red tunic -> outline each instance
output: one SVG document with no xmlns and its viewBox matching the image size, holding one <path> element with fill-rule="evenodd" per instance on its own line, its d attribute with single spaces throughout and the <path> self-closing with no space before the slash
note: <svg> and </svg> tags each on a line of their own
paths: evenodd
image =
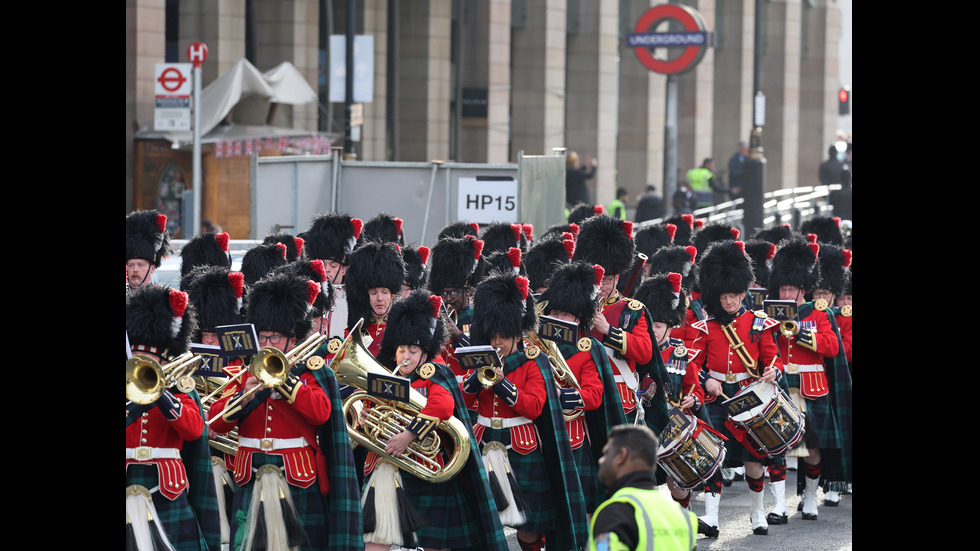
<svg viewBox="0 0 980 551">
<path fill-rule="evenodd" d="M 824 361 L 827 357 L 832 358 L 838 354 L 840 347 L 837 334 L 833 330 L 827 312 L 814 309 L 804 318 L 798 321 L 801 331 L 805 329 L 812 333 L 815 350 L 810 350 L 799 343 L 800 335 L 788 337 L 781 334 L 777 337 L 778 351 L 783 360 L 784 370 L 787 374 L 800 374 L 800 393 L 807 398 L 814 398 L 827 395 L 829 390 Z"/>
<path fill-rule="evenodd" d="M 126 449 L 143 447 L 182 450 L 184 441 L 199 439 L 204 431 L 204 421 L 200 414 L 197 403 L 188 395 L 180 392 L 173 392 L 174 397 L 180 402 L 179 411 L 175 420 L 169 419 L 155 406 L 143 413 L 140 419 L 129 424 L 126 428 Z M 170 458 L 150 459 L 142 461 L 127 458 L 126 465 L 134 464 L 153 464 L 157 466 L 160 483 L 160 493 L 172 501 L 187 487 L 187 474 L 182 460 L 178 458 Z"/>
<path fill-rule="evenodd" d="M 705 395 L 704 390 L 700 382 L 700 367 L 696 362 L 696 358 L 700 354 L 700 350 L 684 347 L 687 348 L 686 365 L 683 365 L 684 371 L 681 382 L 681 399 L 688 394 L 693 394 L 702 405 L 704 403 Z M 668 373 L 679 370 L 683 364 L 673 357 L 675 348 L 683 342 L 678 339 L 670 338 L 659 347 Z M 684 411 L 689 414 L 693 412 L 689 410 Z"/>
<path fill-rule="evenodd" d="M 850 310 L 848 310 L 848 315 L 840 314 L 835 317 L 844 347 L 845 355 L 849 365 L 851 364 L 852 360 L 852 334 L 851 330 L 852 326 L 852 318 L 850 314 Z"/>
<path fill-rule="evenodd" d="M 579 386 L 578 391 L 582 398 L 583 406 L 574 409 L 584 411 L 591 411 L 597 409 L 602 405 L 603 393 L 603 386 L 597 367 L 590 351 L 579 351 L 564 360 Z M 586 431 L 585 429 L 584 416 L 580 415 L 572 420 L 566 420 L 566 428 L 568 432 L 572 449 L 578 449 L 585 441 Z M 572 384 L 558 382 L 561 388 L 575 388 Z"/>
<path fill-rule="evenodd" d="M 621 297 L 617 295 L 603 303 L 603 315 L 612 327 L 622 327 L 625 344 L 625 361 L 614 357 L 613 351 L 607 344 L 606 351 L 609 356 L 612 369 L 620 395 L 625 413 L 629 414 L 636 409 L 635 389 L 637 382 L 623 380 L 624 376 L 636 378 L 636 364 L 647 364 L 653 357 L 653 345 L 645 315 L 639 315 L 635 324 L 627 330 L 622 324 L 629 314 L 627 310 L 634 310 L 638 307 L 643 308 L 642 303 Z M 591 335 L 602 343 L 604 336 L 593 328 Z M 621 361 L 630 370 L 630 374 L 622 374 L 619 367 Z"/>
<path fill-rule="evenodd" d="M 707 370 L 706 376 L 714 378 L 720 382 L 737 382 L 740 387 L 748 386 L 755 380 L 748 372 L 743 363 L 726 336 L 719 321 L 712 317 L 695 323 L 693 327 L 703 334 L 698 343 L 700 353 L 697 363 L 701 369 Z M 757 318 L 754 313 L 743 309 L 742 313 L 733 321 L 735 331 L 751 358 L 756 359 L 756 366 L 760 375 L 771 362 L 775 369 L 783 370 L 783 365 L 771 333 L 779 324 L 771 318 L 759 318 L 762 328 L 761 333 L 754 340 L 750 334 Z M 707 395 L 704 402 L 714 402 L 715 397 Z"/>
<path fill-rule="evenodd" d="M 512 450 L 525 455 L 538 448 L 533 421 L 542 413 L 547 395 L 545 384 L 554 384 L 551 380 L 545 381 L 535 360 L 525 358 L 522 364 L 505 375 L 505 379 L 514 384 L 518 390 L 517 400 L 512 407 L 494 393 L 493 388 L 482 388 L 476 393 L 463 392 L 464 399 L 468 407 L 476 410 L 481 417 L 491 420 L 509 420 L 522 417 L 528 421 L 510 427 Z M 473 427 L 477 442 L 481 439 L 485 426 L 478 421 Z"/>
</svg>

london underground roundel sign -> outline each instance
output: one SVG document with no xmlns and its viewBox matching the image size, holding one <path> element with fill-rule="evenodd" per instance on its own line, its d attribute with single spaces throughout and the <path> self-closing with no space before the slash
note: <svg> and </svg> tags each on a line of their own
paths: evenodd
<svg viewBox="0 0 980 551">
<path fill-rule="evenodd" d="M 708 32 L 703 18 L 700 13 L 686 6 L 677 4 L 662 4 L 647 10 L 638 20 L 633 32 L 628 35 L 628 45 L 634 49 L 638 58 L 643 65 L 652 71 L 662 74 L 680 74 L 691 70 L 702 58 L 709 45 Z M 650 32 L 664 23 L 672 23 L 670 27 L 677 27 L 684 30 L 667 32 Z M 653 54 L 653 49 L 667 49 L 668 54 L 680 51 L 679 55 L 668 55 L 666 59 L 657 59 Z"/>
</svg>

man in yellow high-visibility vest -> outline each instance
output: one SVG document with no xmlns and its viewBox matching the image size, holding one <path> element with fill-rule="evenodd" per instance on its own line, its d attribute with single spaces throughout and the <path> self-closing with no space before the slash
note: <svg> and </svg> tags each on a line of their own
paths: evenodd
<svg viewBox="0 0 980 551">
<path fill-rule="evenodd" d="M 689 170 L 686 174 L 686 178 L 691 189 L 697 198 L 699 208 L 709 207 L 713 205 L 713 190 L 715 186 L 713 168 L 714 170 L 714 160 L 709 157 L 704 159 L 701 167 Z"/>
<path fill-rule="evenodd" d="M 617 550 L 640 550 L 651 549 L 677 551 L 691 551 L 695 547 L 698 530 L 697 516 L 657 490 L 655 475 L 659 442 L 654 432 L 644 425 L 620 425 L 611 429 L 598 464 L 598 478 L 614 494 L 595 510 L 590 528 L 590 551 Z"/>
</svg>

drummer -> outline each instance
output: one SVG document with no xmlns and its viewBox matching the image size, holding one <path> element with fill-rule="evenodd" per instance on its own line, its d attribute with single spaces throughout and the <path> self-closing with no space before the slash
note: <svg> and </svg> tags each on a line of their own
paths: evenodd
<svg viewBox="0 0 980 551">
<path fill-rule="evenodd" d="M 712 426 L 728 438 L 725 465 L 732 468 L 744 462 L 746 481 L 750 490 L 750 520 L 754 535 L 767 535 L 768 529 L 763 498 L 764 468 L 775 460 L 756 454 L 743 441 L 745 434 L 735 434 L 724 425 L 728 417 L 723 401 L 735 397 L 738 392 L 760 378 L 765 381 L 776 382 L 781 376 L 782 364 L 777 351 L 773 331 L 780 324 L 761 312 L 750 312 L 743 306 L 744 296 L 754 279 L 751 262 L 741 241 L 722 241 L 710 244 L 700 263 L 702 299 L 708 317 L 693 324 L 694 328 L 704 336 L 695 342 L 701 351 L 695 363 L 706 373 L 705 386 L 708 413 Z M 718 510 L 723 482 L 719 471 L 705 484 L 705 515 L 699 518 L 699 531 L 711 537 L 718 537 Z"/>
</svg>

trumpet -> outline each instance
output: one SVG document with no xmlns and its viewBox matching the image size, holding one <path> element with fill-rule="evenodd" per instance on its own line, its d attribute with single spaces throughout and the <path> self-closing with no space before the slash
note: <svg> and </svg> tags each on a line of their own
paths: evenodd
<svg viewBox="0 0 980 551">
<path fill-rule="evenodd" d="M 364 346 L 360 336 L 361 320 L 352 329 L 334 358 L 332 365 L 339 383 L 352 386 L 358 389 L 344 400 L 342 406 L 352 446 L 362 445 L 414 476 L 433 483 L 443 482 L 456 476 L 466 463 L 470 453 L 470 442 L 466 427 L 458 418 L 452 417 L 441 423 L 421 441 L 415 439 L 403 454 L 396 456 L 389 455 L 385 449 L 390 438 L 406 430 L 412 420 L 426 406 L 426 398 L 414 389 L 410 389 L 409 404 L 367 395 L 367 378 L 369 373 L 388 374 L 387 370 L 376 360 Z M 452 456 L 441 467 L 435 457 L 443 445 L 438 431 L 444 431 L 453 439 Z M 363 432 L 357 429 L 357 421 L 364 406 L 363 402 L 372 402 L 371 408 L 363 425 Z"/>
<path fill-rule="evenodd" d="M 201 360 L 201 356 L 187 352 L 175 358 L 164 367 L 150 357 L 138 354 L 127 360 L 126 395 L 129 402 L 144 405 L 150 404 L 159 399 L 165 389 L 177 385 L 180 392 L 188 392 L 193 389 L 193 380 L 189 377 Z"/>
<path fill-rule="evenodd" d="M 477 378 L 483 388 L 489 388 L 495 385 L 498 381 L 497 373 L 493 366 L 486 366 L 477 369 Z M 495 348 L 498 358 L 502 348 Z"/>
<path fill-rule="evenodd" d="M 225 406 L 227 410 L 232 409 L 253 392 L 262 388 L 271 388 L 283 383 L 288 376 L 291 368 L 298 363 L 308 358 L 329 336 L 316 333 L 312 335 L 287 353 L 282 352 L 274 347 L 263 347 L 253 358 L 247 369 L 242 370 L 223 384 L 218 387 L 210 394 L 201 400 L 207 412 L 219 394 L 230 384 L 246 373 L 250 373 L 261 383 Z M 209 426 L 218 416 L 206 422 Z"/>
<path fill-rule="evenodd" d="M 799 333 L 800 327 L 798 323 L 794 320 L 785 320 L 780 323 L 779 330 L 782 335 L 788 338 L 789 337 L 797 335 Z"/>
<path fill-rule="evenodd" d="M 570 368 L 558 349 L 554 341 L 548 340 L 542 340 L 534 331 L 526 331 L 526 337 L 529 342 L 542 350 L 546 355 L 550 363 L 557 387 L 573 388 L 581 390 L 581 387 Z M 574 420 L 582 414 L 582 410 L 563 410 L 566 421 Z"/>
</svg>

